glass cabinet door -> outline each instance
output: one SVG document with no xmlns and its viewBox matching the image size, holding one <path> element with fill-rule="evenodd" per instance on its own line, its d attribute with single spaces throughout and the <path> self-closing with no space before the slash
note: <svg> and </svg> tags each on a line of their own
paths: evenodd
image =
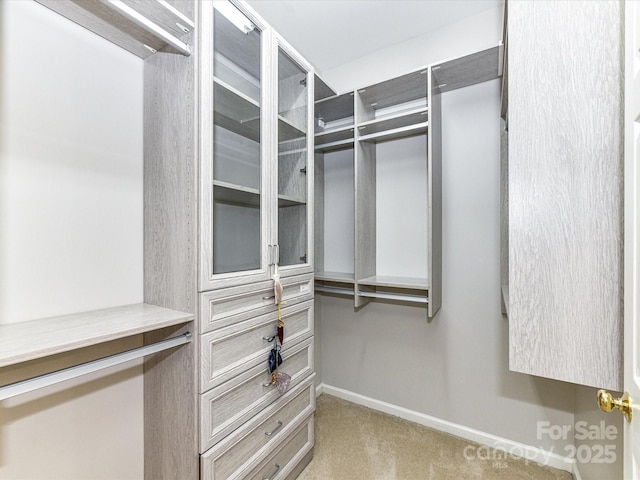
<svg viewBox="0 0 640 480">
<path fill-rule="evenodd" d="M 213 17 L 213 91 L 212 200 L 211 220 L 212 224 L 210 269 L 213 276 L 235 272 L 266 270 L 265 247 L 267 236 L 265 218 L 268 203 L 265 198 L 263 132 L 265 127 L 263 101 L 263 75 L 262 54 L 264 38 L 263 32 L 235 6 L 227 1 L 215 1 Z"/>
<path fill-rule="evenodd" d="M 308 176 L 310 147 L 308 135 L 309 115 L 309 71 L 279 46 L 278 51 L 278 124 L 277 128 L 278 144 L 277 190 L 278 198 L 278 254 L 280 266 L 304 265 L 310 263 L 309 255 L 310 251 L 308 219 L 310 215 L 308 202 L 309 194 Z"/>
</svg>

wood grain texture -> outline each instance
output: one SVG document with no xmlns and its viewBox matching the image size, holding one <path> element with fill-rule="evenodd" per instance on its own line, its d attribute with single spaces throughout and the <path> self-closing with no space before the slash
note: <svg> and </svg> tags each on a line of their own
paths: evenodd
<svg viewBox="0 0 640 480">
<path fill-rule="evenodd" d="M 354 92 L 349 92 L 338 96 L 329 97 L 315 103 L 315 118 L 320 119 L 327 123 L 343 119 L 354 118 Z M 321 127 L 316 126 L 316 132 L 322 131 Z M 352 120 L 350 124 L 354 124 Z"/>
<path fill-rule="evenodd" d="M 144 295 L 147 302 L 195 313 L 197 306 L 197 177 L 198 173 L 195 148 L 196 125 L 194 121 L 197 103 L 195 69 L 199 51 L 188 57 L 160 52 L 146 60 L 144 71 L 144 139 Z M 197 413 L 197 390 L 198 386 L 196 364 L 198 342 L 197 335 L 193 342 L 176 352 L 157 355 L 146 360 L 144 366 L 145 479 L 174 478 L 178 471 L 182 479 L 195 480 L 199 474 L 197 451 L 198 422 Z M 144 335 L 145 343 L 153 342 L 172 333 L 168 331 Z M 198 329 L 198 320 L 190 328 Z M 188 38 L 193 42 L 193 33 Z"/>
<path fill-rule="evenodd" d="M 364 88 L 358 89 L 359 96 L 363 103 L 371 106 L 376 110 L 424 98 L 427 87 L 427 73 L 426 68 L 397 77 Z M 368 119 L 360 117 L 357 121 L 360 122 Z"/>
<path fill-rule="evenodd" d="M 501 119 L 501 150 L 500 148 L 501 160 L 500 180 L 501 188 L 500 194 L 501 200 L 500 204 L 501 234 L 500 246 L 501 252 L 501 271 L 502 309 L 502 314 L 508 314 L 508 300 L 505 296 L 505 292 L 508 292 L 509 276 L 509 171 L 508 148 L 508 133 L 506 129 L 506 122 Z"/>
<path fill-rule="evenodd" d="M 439 87 L 441 93 L 498 78 L 499 74 L 498 68 L 499 64 L 499 47 L 497 46 L 485 50 L 451 60 L 431 67 L 436 85 Z"/>
<path fill-rule="evenodd" d="M 194 319 L 194 315 L 147 304 L 136 304 L 125 306 L 105 309 L 11 324 L 0 326 L 0 367 L 16 364 L 114 340 L 176 325 L 188 323 Z"/>
<path fill-rule="evenodd" d="M 509 218 L 510 368 L 515 371 L 602 388 L 622 390 L 622 264 L 623 200 L 622 157 L 622 4 L 618 2 L 563 1 L 545 2 L 512 1 L 509 6 Z M 549 34 L 540 36 L 542 27 Z"/>
<path fill-rule="evenodd" d="M 442 176 L 442 119 L 441 92 L 435 81 L 432 68 L 429 72 L 428 93 L 429 115 L 430 119 L 427 137 L 427 168 L 428 236 L 427 274 L 430 287 L 429 294 L 428 316 L 431 318 L 435 316 L 442 304 Z"/>
<path fill-rule="evenodd" d="M 325 98 L 333 96 L 338 93 L 330 87 L 326 82 L 316 74 L 314 76 L 314 91 L 315 89 L 314 97 L 314 101 L 318 101 Z"/>
<path fill-rule="evenodd" d="M 315 389 L 313 381 L 315 375 L 311 375 L 303 382 L 285 393 L 282 397 L 208 451 L 202 457 L 202 479 L 220 479 L 241 478 L 267 456 L 273 452 L 275 446 L 281 442 L 283 438 L 288 437 L 315 409 Z M 278 422 L 283 422 L 277 432 L 269 436 L 264 434 L 278 426 Z"/>
<path fill-rule="evenodd" d="M 325 251 L 324 244 L 325 225 L 324 188 L 325 177 L 324 172 L 324 154 L 320 153 L 316 153 L 314 157 L 314 202 L 315 206 L 314 211 L 314 252 L 315 256 L 314 271 L 316 272 L 325 270 L 324 255 Z"/>
<path fill-rule="evenodd" d="M 355 168 L 355 246 L 354 254 L 355 272 L 355 290 L 358 291 L 358 281 L 363 278 L 371 277 L 376 274 L 376 151 L 375 144 L 366 142 L 357 142 L 354 156 Z M 355 295 L 355 308 L 368 304 L 370 299 Z"/>
<path fill-rule="evenodd" d="M 375 275 L 373 276 L 358 280 L 359 285 L 375 286 L 395 288 L 422 290 L 429 290 L 429 283 L 427 278 L 404 277 L 383 275 Z"/>
<path fill-rule="evenodd" d="M 169 479 L 198 480 L 199 476 L 198 439 L 199 426 L 196 377 L 197 367 L 195 363 L 198 339 L 196 334 L 192 343 L 173 351 L 161 352 L 145 359 L 144 366 L 144 462 L 145 480 Z M 152 343 L 189 331 L 193 332 L 196 328 L 193 323 L 179 329 L 172 328 L 145 334 L 144 339 L 145 344 Z"/>
<path fill-rule="evenodd" d="M 260 480 L 282 478 L 291 478 L 288 476 L 295 472 L 299 473 L 299 466 L 304 464 L 304 460 L 309 452 L 312 451 L 314 443 L 314 429 L 313 416 L 309 416 L 304 423 L 276 448 L 274 453 L 269 457 L 255 470 L 246 477 L 247 479 Z"/>
<path fill-rule="evenodd" d="M 200 332 L 204 333 L 271 312 L 275 312 L 277 308 L 274 301 L 273 280 L 269 280 L 259 283 L 215 290 L 200 295 Z M 313 274 L 306 274 L 298 276 L 286 277 L 281 280 L 283 288 L 282 299 L 289 306 L 313 299 Z"/>
<path fill-rule="evenodd" d="M 153 54 L 145 45 L 161 51 L 167 44 L 148 32 L 100 1 L 94 0 L 73 1 L 69 0 L 35 0 L 63 16 L 97 34 L 141 58 L 146 58 Z M 144 2 L 154 8 L 144 8 L 145 12 L 153 21 L 163 21 L 173 16 L 163 5 L 156 2 Z M 171 26 L 171 33 L 177 34 L 178 38 L 185 34 L 175 29 L 175 21 Z M 136 4 L 140 2 L 128 2 Z"/>
<path fill-rule="evenodd" d="M 229 380 L 241 373 L 248 363 L 252 363 L 259 357 L 264 359 L 275 344 L 265 339 L 276 335 L 277 319 L 277 314 L 274 312 L 269 314 L 258 316 L 222 329 L 216 330 L 202 336 L 201 341 L 201 392 L 204 392 Z M 300 304 L 284 308 L 281 312 L 281 317 L 285 325 L 285 344 L 294 344 L 306 338 L 313 336 L 314 320 L 313 302 L 305 302 Z"/>
<path fill-rule="evenodd" d="M 280 394 L 273 385 L 263 386 L 271 382 L 271 375 L 267 371 L 267 354 L 263 357 L 246 366 L 247 369 L 224 384 L 214 388 L 202 395 L 200 409 L 202 418 L 201 442 L 200 447 L 202 453 L 217 443 L 246 422 L 252 418 L 264 408 L 280 398 Z M 294 345 L 286 345 L 282 352 L 283 362 L 279 369 L 291 376 L 290 389 L 313 373 L 313 339 L 311 338 Z"/>
</svg>

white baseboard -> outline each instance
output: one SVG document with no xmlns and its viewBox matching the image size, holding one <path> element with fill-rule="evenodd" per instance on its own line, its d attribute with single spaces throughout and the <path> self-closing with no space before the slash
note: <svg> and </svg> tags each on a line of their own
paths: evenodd
<svg viewBox="0 0 640 480">
<path fill-rule="evenodd" d="M 575 462 L 573 468 L 571 471 L 572 475 L 573 473 L 574 480 L 582 480 L 582 478 L 579 469 L 577 461 L 576 464 Z"/>
<path fill-rule="evenodd" d="M 572 473 L 576 480 L 581 480 L 576 463 L 573 459 L 549 452 L 537 447 L 530 446 L 478 430 L 444 420 L 378 400 L 322 383 L 316 387 L 316 395 L 323 393 L 343 399 L 347 401 L 414 422 L 440 431 L 502 451 L 514 456 L 531 460 L 541 464 Z"/>
</svg>

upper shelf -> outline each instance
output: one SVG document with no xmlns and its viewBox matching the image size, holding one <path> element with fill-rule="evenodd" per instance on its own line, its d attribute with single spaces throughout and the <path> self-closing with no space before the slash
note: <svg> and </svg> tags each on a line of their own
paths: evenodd
<svg viewBox="0 0 640 480">
<path fill-rule="evenodd" d="M 497 46 L 482 51 L 441 63 L 432 67 L 433 76 L 438 84 L 440 92 L 445 92 L 498 78 L 502 74 L 499 70 L 500 56 L 500 48 Z"/>
<path fill-rule="evenodd" d="M 358 90 L 362 102 L 375 110 L 379 110 L 414 101 L 426 98 L 427 94 L 427 69 L 423 69 L 407 74 L 364 88 Z"/>
<path fill-rule="evenodd" d="M 12 365 L 110 341 L 188 322 L 194 320 L 194 315 L 147 304 L 136 304 L 125 306 L 11 324 L 0 326 L 0 367 Z"/>
<path fill-rule="evenodd" d="M 179 39 L 194 29 L 194 21 L 163 0 L 154 1 L 142 0 L 84 0 L 80 1 L 64 0 L 35 0 L 41 4 L 143 59 L 168 46 L 172 47 L 175 51 L 187 56 L 191 54 L 191 46 Z"/>
<path fill-rule="evenodd" d="M 351 124 L 353 124 L 354 110 L 354 93 L 350 92 L 342 95 L 326 98 L 315 103 L 315 118 L 324 124 L 329 124 L 337 120 L 346 119 L 351 119 Z M 319 127 L 317 124 L 316 129 L 316 133 L 323 131 L 325 127 Z"/>
</svg>

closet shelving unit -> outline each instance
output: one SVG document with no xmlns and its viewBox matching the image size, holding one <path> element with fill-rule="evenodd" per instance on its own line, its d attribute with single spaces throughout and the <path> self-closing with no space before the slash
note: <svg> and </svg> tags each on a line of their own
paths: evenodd
<svg viewBox="0 0 640 480">
<path fill-rule="evenodd" d="M 102 345 L 110 341 L 141 334 L 143 346 L 138 348 L 23 380 L 2 388 L 1 398 L 6 398 L 138 358 L 144 357 L 145 423 L 145 451 L 154 456 L 156 439 L 166 434 L 188 439 L 193 433 L 193 391 L 195 384 L 191 375 L 185 373 L 185 367 L 193 363 L 195 346 L 192 340 L 195 317 L 194 309 L 188 304 L 166 296 L 149 294 L 156 284 L 166 280 L 145 273 L 145 290 L 144 303 L 114 307 L 16 323 L 0 326 L 0 367 L 15 367 L 19 370 L 24 362 L 52 357 L 68 352 L 77 352 L 86 347 Z M 143 59 L 150 61 L 162 50 L 178 61 L 186 61 L 191 56 L 195 14 L 191 9 L 180 11 L 167 1 L 142 2 L 131 0 L 35 0 L 46 7 Z M 191 461 L 184 467 L 184 478 L 190 478 L 195 462 Z M 159 464 L 165 461 L 158 458 L 153 463 Z"/>
<path fill-rule="evenodd" d="M 192 46 L 182 40 L 183 36 L 194 30 L 194 20 L 165 1 L 105 0 L 85 0 L 81 1 L 63 0 L 35 0 L 39 3 L 95 33 L 141 58 L 145 59 L 155 53 L 168 47 L 179 53 L 187 56 L 191 54 Z"/>
<path fill-rule="evenodd" d="M 499 48 L 495 47 L 469 55 L 437 63 L 395 78 L 316 102 L 316 274 L 316 292 L 353 296 L 356 309 L 374 299 L 415 303 L 426 306 L 429 318 L 436 314 L 441 303 L 442 251 L 442 229 L 441 182 L 442 170 L 441 93 L 497 78 L 499 74 Z M 338 201 L 339 207 L 329 206 L 336 180 L 329 175 L 331 155 L 345 150 L 351 154 L 352 169 L 339 181 L 343 190 L 352 184 L 353 215 L 345 221 L 345 211 L 351 211 L 344 191 Z M 393 250 L 409 249 L 419 267 L 408 273 L 407 263 L 396 272 L 389 268 L 394 256 Z M 398 202 L 398 209 L 380 213 L 382 204 L 389 202 L 392 189 L 398 197 L 407 197 L 413 192 L 419 205 L 417 211 L 408 203 Z M 402 170 L 403 156 L 414 157 L 420 157 L 407 166 L 416 178 L 411 179 L 406 175 L 397 175 L 397 184 L 384 178 Z M 330 230 L 342 233 L 344 242 L 328 245 L 325 233 Z M 391 244 L 384 231 L 402 224 L 410 224 L 409 230 L 398 230 Z M 336 253 L 342 260 L 340 271 L 325 269 Z M 426 235 L 417 242 L 405 242 L 402 232 L 411 232 L 405 237 L 424 235 L 414 226 L 418 224 Z M 411 210 L 418 214 L 404 213 Z"/>
<path fill-rule="evenodd" d="M 429 274 L 432 260 L 431 255 L 425 255 L 425 243 L 406 242 L 403 233 L 412 236 L 426 233 L 424 241 L 428 243 L 441 237 L 439 224 L 434 224 L 428 217 L 434 203 L 439 204 L 439 199 L 431 188 L 432 178 L 440 170 L 431 166 L 441 160 L 426 151 L 429 122 L 429 69 L 425 68 L 356 90 L 356 123 L 357 127 L 356 180 L 356 246 L 355 269 L 356 273 L 355 306 L 360 307 L 374 298 L 396 301 L 429 304 L 430 280 L 434 280 L 434 288 L 439 289 L 440 279 Z M 404 271 L 380 271 L 380 264 L 384 257 L 394 262 L 395 249 L 412 249 L 411 255 L 419 263 L 423 259 L 425 264 L 413 270 L 423 273 L 423 276 L 406 275 Z M 427 202 L 416 209 L 417 216 L 405 214 L 407 190 L 417 186 L 419 193 L 427 193 L 421 200 Z M 388 201 L 396 197 L 399 201 L 389 213 L 395 218 L 381 217 L 377 198 L 382 196 Z M 384 230 L 400 228 L 391 243 L 381 241 Z M 407 152 L 405 140 L 414 137 L 420 142 L 411 145 L 412 152 Z M 407 163 L 396 155 L 411 157 L 415 151 L 419 158 L 413 158 Z M 393 182 L 386 181 L 381 177 L 393 175 Z M 411 177 L 415 180 L 417 175 L 419 181 L 411 187 Z M 391 141 L 385 150 L 378 145 Z M 435 305 L 430 315 L 434 315 L 440 305 Z M 391 163 L 401 162 L 390 170 Z M 409 203 L 421 202 L 417 199 L 411 199 Z M 390 159 L 390 145 L 393 152 Z"/>
<path fill-rule="evenodd" d="M 354 195 L 355 113 L 355 96 L 353 91 L 342 95 L 329 97 L 316 102 L 315 107 L 315 174 L 316 236 L 315 249 L 316 255 L 315 290 L 320 292 L 354 296 L 355 289 L 354 256 Z M 327 217 L 325 203 L 334 200 L 334 207 L 340 207 L 340 216 Z M 325 243 L 325 232 L 328 237 L 337 237 L 341 240 L 330 245 Z"/>
</svg>

